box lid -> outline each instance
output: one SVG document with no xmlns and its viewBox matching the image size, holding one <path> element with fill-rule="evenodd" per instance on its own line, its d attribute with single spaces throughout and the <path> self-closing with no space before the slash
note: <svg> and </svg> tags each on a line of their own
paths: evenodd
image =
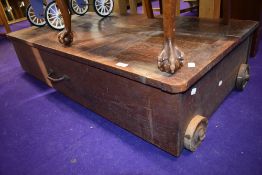
<svg viewBox="0 0 262 175">
<path fill-rule="evenodd" d="M 154 19 L 147 19 L 143 16 L 139 15 L 127 16 L 114 16 L 102 19 L 94 14 L 89 14 L 83 17 L 73 16 L 72 23 L 72 29 L 74 32 L 74 41 L 72 47 L 64 47 L 59 44 L 57 40 L 57 31 L 52 30 L 47 27 L 40 28 L 32 27 L 8 34 L 10 39 L 17 40 L 46 51 L 61 55 L 68 59 L 70 59 L 116 74 L 171 93 L 178 93 L 186 91 L 190 87 L 210 70 L 240 43 L 248 37 L 257 27 L 257 22 L 249 21 L 231 20 L 230 25 L 224 25 L 218 20 L 201 19 L 193 17 L 177 17 L 176 22 L 175 40 L 176 44 L 185 54 L 184 66 L 173 75 L 162 72 L 157 68 L 157 58 L 163 46 L 162 18 L 158 17 Z"/>
</svg>

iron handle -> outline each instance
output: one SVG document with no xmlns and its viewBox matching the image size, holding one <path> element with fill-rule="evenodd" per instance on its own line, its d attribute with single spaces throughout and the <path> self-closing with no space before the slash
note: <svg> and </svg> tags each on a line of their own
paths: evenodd
<svg viewBox="0 0 262 175">
<path fill-rule="evenodd" d="M 60 82 L 64 80 L 69 80 L 70 78 L 66 75 L 62 75 L 62 76 L 57 78 L 53 78 L 52 76 L 54 73 L 53 69 L 52 71 L 51 69 L 48 74 L 48 77 L 47 78 L 51 81 L 57 83 L 55 82 Z"/>
</svg>

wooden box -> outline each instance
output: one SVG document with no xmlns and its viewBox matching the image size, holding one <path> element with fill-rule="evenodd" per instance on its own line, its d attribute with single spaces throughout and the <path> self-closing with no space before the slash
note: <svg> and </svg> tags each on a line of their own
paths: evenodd
<svg viewBox="0 0 262 175">
<path fill-rule="evenodd" d="M 256 22 L 232 20 L 229 26 L 220 24 L 220 21 L 202 20 L 197 18 L 179 17 L 176 21 L 176 44 L 185 54 L 184 66 L 173 75 L 161 72 L 157 68 L 157 57 L 162 48 L 163 35 L 161 18 L 150 19 L 140 16 L 111 17 L 103 19 L 89 13 L 89 17 L 73 17 L 73 27 L 76 38 L 72 47 L 63 47 L 57 41 L 57 32 L 51 30 L 46 27 L 42 28 L 33 27 L 8 34 L 11 40 L 24 70 L 50 86 L 55 88 L 70 98 L 149 142 L 178 157 L 184 147 L 185 133 L 190 122 L 195 116 L 203 116 L 208 119 L 235 86 L 240 65 L 247 62 L 251 36 L 257 25 Z"/>
</svg>

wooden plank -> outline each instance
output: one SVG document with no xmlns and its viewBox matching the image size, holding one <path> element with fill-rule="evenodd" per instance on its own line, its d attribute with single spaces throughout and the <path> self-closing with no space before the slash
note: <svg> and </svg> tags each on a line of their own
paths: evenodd
<svg viewBox="0 0 262 175">
<path fill-rule="evenodd" d="M 132 14 L 137 14 L 137 0 L 129 0 L 130 12 Z"/>
<path fill-rule="evenodd" d="M 125 0 L 116 0 L 115 2 L 114 0 L 115 6 L 115 7 L 114 11 L 119 14 L 122 15 L 126 15 L 127 13 L 127 6 L 129 3 L 130 10 L 130 14 L 137 14 L 137 2 L 138 4 L 137 0 L 129 0 L 127 4 L 127 1 Z"/>
<path fill-rule="evenodd" d="M 180 0 L 175 1 L 177 2 L 176 5 L 176 16 L 180 16 Z"/>
<path fill-rule="evenodd" d="M 216 19 L 220 18 L 220 10 L 221 0 L 199 0 L 199 17 L 202 18 Z"/>
<path fill-rule="evenodd" d="M 3 24 L 5 28 L 6 32 L 6 33 L 10 33 L 11 31 L 10 27 L 7 20 L 3 6 L 1 0 L 0 2 L 0 20 Z"/>
<path fill-rule="evenodd" d="M 143 12 L 148 18 L 154 18 L 153 10 L 152 5 L 150 0 L 142 0 Z"/>
<path fill-rule="evenodd" d="M 259 28 L 255 34 L 253 38 L 253 43 L 251 49 L 251 56 L 254 57 L 259 49 L 259 43 L 261 39 L 262 33 L 262 1 L 260 0 L 252 0 L 245 3 L 241 1 L 240 3 L 239 0 L 231 0 L 231 8 L 232 18 L 237 19 L 246 20 L 250 20 L 259 21 Z"/>
<path fill-rule="evenodd" d="M 161 0 L 159 0 L 159 8 L 153 8 L 153 11 L 159 11 L 162 15 L 163 9 L 163 1 Z M 181 1 L 177 0 L 176 9 L 176 16 L 180 16 L 181 11 L 180 10 L 180 2 Z M 146 7 L 145 7 L 147 4 L 147 2 L 143 2 L 142 5 L 143 3 L 143 11 L 146 12 Z M 152 17 L 150 16 L 149 16 L 150 18 Z"/>
<path fill-rule="evenodd" d="M 114 10 L 115 12 L 121 15 L 126 15 L 127 13 L 127 5 L 126 0 L 115 0 L 114 3 L 115 3 L 114 6 L 115 9 Z"/>
</svg>

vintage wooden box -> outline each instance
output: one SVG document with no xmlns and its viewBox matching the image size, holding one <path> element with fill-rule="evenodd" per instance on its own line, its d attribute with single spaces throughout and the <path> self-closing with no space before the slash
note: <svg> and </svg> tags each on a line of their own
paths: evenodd
<svg viewBox="0 0 262 175">
<path fill-rule="evenodd" d="M 72 99 L 149 142 L 174 155 L 179 156 L 189 136 L 185 134 L 192 120 L 198 115 L 208 119 L 235 86 L 241 65 L 247 62 L 252 33 L 257 26 L 257 22 L 232 20 L 229 25 L 220 24 L 220 21 L 215 21 L 186 17 L 179 17 L 176 21 L 176 44 L 185 54 L 184 66 L 173 75 L 161 72 L 157 69 L 157 57 L 161 50 L 163 34 L 161 24 L 161 18 L 150 19 L 140 16 L 111 17 L 103 19 L 89 13 L 89 17 L 73 17 L 73 28 L 76 38 L 72 47 L 63 47 L 57 41 L 57 32 L 47 28 L 37 28 L 33 27 L 8 34 L 13 44 L 21 64 L 24 70 Z M 247 68 L 243 73 L 248 73 Z"/>
</svg>

